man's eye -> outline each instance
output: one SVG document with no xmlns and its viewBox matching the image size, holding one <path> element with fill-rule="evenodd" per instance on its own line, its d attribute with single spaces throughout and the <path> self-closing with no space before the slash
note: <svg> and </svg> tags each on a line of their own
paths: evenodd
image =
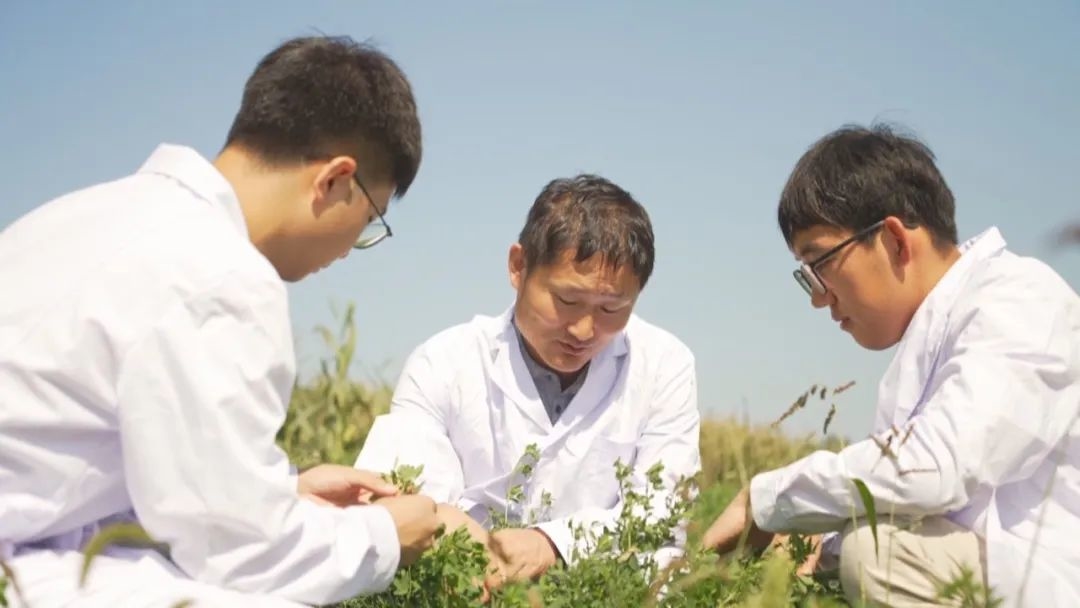
<svg viewBox="0 0 1080 608">
<path fill-rule="evenodd" d="M 619 308 L 613 309 L 605 307 L 600 308 L 604 313 L 609 314 L 615 314 L 619 313 L 623 309 Z"/>
<path fill-rule="evenodd" d="M 577 302 L 575 301 L 569 300 L 561 296 L 556 295 L 557 300 L 561 303 L 565 305 L 572 306 L 577 304 Z"/>
</svg>

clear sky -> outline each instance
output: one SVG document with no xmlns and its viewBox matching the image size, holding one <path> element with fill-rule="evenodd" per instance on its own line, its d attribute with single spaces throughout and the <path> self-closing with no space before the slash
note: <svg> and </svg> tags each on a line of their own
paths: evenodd
<svg viewBox="0 0 1080 608">
<path fill-rule="evenodd" d="M 702 410 L 772 421 L 810 384 L 858 382 L 839 402 L 834 428 L 852 437 L 867 432 L 879 377 L 892 353 L 865 353 L 821 311 L 814 311 L 790 275 L 794 263 L 775 224 L 778 193 L 797 158 L 815 139 L 846 122 L 899 121 L 931 145 L 958 200 L 958 223 L 962 239 L 996 224 L 1016 252 L 1042 257 L 1076 287 L 1080 284 L 1080 247 L 1059 252 L 1049 245 L 1055 229 L 1080 217 L 1080 7 L 1077 2 L 655 2 L 468 2 L 252 1 L 0 2 L 0 227 L 57 194 L 134 171 L 160 141 L 188 144 L 209 157 L 218 151 L 238 104 L 243 82 L 259 58 L 286 37 L 319 32 L 372 40 L 401 63 L 415 87 L 422 114 L 425 154 L 419 177 L 407 197 L 389 212 L 395 237 L 290 288 L 300 364 L 309 372 L 323 353 L 314 326 L 332 322 L 330 303 L 357 302 L 360 333 L 358 374 L 379 374 L 393 381 L 407 352 L 436 331 L 480 313 L 497 314 L 512 302 L 505 257 L 536 194 L 549 179 L 589 170 L 623 185 L 649 209 L 658 237 L 656 271 L 636 309 L 643 317 L 678 334 L 697 354 Z M 828 404 L 817 403 L 784 424 L 791 430 L 819 430 Z"/>
</svg>

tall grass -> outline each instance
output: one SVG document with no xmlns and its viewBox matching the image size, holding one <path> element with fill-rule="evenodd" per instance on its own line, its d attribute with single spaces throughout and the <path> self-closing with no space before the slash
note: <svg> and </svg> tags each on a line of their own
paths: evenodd
<svg viewBox="0 0 1080 608">
<path fill-rule="evenodd" d="M 292 462 L 301 468 L 320 463 L 353 464 L 375 418 L 388 409 L 393 388 L 385 382 L 373 383 L 361 383 L 351 380 L 350 371 L 355 355 L 357 329 L 354 317 L 355 307 L 350 303 L 340 318 L 336 332 L 325 326 L 316 329 L 329 352 L 329 357 L 321 360 L 319 372 L 310 382 L 295 385 L 285 423 L 277 435 L 278 443 L 289 455 Z"/>
</svg>

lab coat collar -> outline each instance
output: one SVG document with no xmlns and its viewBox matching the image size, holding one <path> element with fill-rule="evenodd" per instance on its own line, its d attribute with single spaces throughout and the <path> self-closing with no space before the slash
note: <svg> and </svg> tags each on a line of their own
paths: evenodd
<svg viewBox="0 0 1080 608">
<path fill-rule="evenodd" d="M 489 342 L 492 346 L 492 379 L 501 391 L 540 429 L 547 431 L 553 428 L 524 359 L 513 320 L 513 307 L 511 306 L 492 323 Z M 628 351 L 625 329 L 613 339 L 610 344 L 591 360 L 584 384 L 555 425 L 554 429 L 565 429 L 575 420 L 587 414 L 600 403 L 602 395 L 607 393 L 616 378 L 618 360 L 625 356 Z"/>
<path fill-rule="evenodd" d="M 915 365 L 918 372 L 920 389 L 924 391 L 937 364 L 938 356 L 949 329 L 950 314 L 966 284 L 981 262 L 998 254 L 1006 248 L 1006 242 L 997 227 L 992 227 L 959 245 L 961 257 L 950 267 L 924 300 L 914 314 L 905 332 L 896 355 L 896 363 L 903 361 Z M 897 403 L 891 423 L 899 427 L 917 412 L 917 407 L 923 400 L 921 395 L 910 395 Z"/>
<path fill-rule="evenodd" d="M 192 148 L 186 146 L 164 143 L 158 146 L 140 168 L 137 173 L 159 174 L 174 179 L 189 190 L 196 196 L 210 203 L 223 212 L 233 226 L 247 238 L 247 225 L 240 206 L 239 201 L 231 184 L 211 163 Z"/>
</svg>

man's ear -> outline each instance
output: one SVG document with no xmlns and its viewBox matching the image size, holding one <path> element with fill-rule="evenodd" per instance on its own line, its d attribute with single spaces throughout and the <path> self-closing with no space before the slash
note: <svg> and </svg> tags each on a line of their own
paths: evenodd
<svg viewBox="0 0 1080 608">
<path fill-rule="evenodd" d="M 898 217 L 890 216 L 884 220 L 883 229 L 883 241 L 891 260 L 895 260 L 897 264 L 904 265 L 910 263 L 912 256 L 913 234 Z"/>
<path fill-rule="evenodd" d="M 514 243 L 510 248 L 508 256 L 508 268 L 511 285 L 516 291 L 521 289 L 524 283 L 526 270 L 526 263 L 523 247 L 518 243 Z"/>
<path fill-rule="evenodd" d="M 352 182 L 357 166 L 356 162 L 353 158 L 346 156 L 338 156 L 317 165 L 312 179 L 313 209 L 316 216 L 320 215 L 336 203 L 351 200 Z"/>
</svg>

